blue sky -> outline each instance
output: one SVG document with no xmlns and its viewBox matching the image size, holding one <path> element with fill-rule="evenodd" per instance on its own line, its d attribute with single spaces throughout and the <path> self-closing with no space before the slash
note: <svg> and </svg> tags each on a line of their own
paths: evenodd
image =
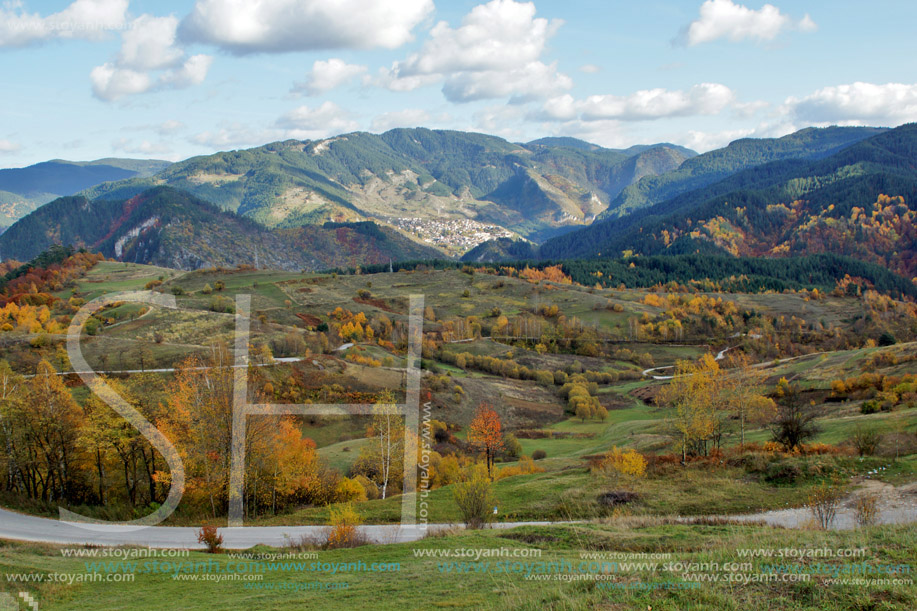
<svg viewBox="0 0 917 611">
<path fill-rule="evenodd" d="M 355 130 L 381 131 L 402 125 L 480 131 L 517 141 L 568 134 L 611 147 L 667 141 L 706 151 L 743 136 L 776 137 L 810 125 L 849 124 L 896 125 L 917 119 L 917 84 L 911 28 L 917 16 L 917 4 L 900 2 L 703 0 L 594 1 L 340 0 L 199 0 L 192 2 L 132 0 L 0 0 L 0 58 L 4 97 L 0 112 L 0 167 L 20 166 L 52 158 L 86 160 L 110 156 L 176 159 L 290 138 L 315 139 Z"/>
</svg>

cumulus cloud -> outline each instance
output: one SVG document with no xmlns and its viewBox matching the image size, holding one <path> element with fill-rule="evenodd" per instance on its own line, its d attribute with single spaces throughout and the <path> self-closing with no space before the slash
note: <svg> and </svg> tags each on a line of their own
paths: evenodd
<svg viewBox="0 0 917 611">
<path fill-rule="evenodd" d="M 296 108 L 277 119 L 275 126 L 286 131 L 286 137 L 302 140 L 322 138 L 340 133 L 357 130 L 358 125 L 352 118 L 351 113 L 330 101 L 326 101 L 318 107 L 301 106 Z"/>
<path fill-rule="evenodd" d="M 175 38 L 179 21 L 174 17 L 156 17 L 149 15 L 142 15 L 131 22 L 131 28 L 122 33 L 122 45 L 119 53 L 115 59 L 93 69 L 90 74 L 93 93 L 97 98 L 106 101 L 114 101 L 124 97 L 157 90 L 185 88 L 202 83 L 205 79 L 213 60 L 212 56 L 201 54 L 187 57 L 185 51 Z"/>
<path fill-rule="evenodd" d="M 443 93 L 450 101 L 459 102 L 508 97 L 516 101 L 525 101 L 557 94 L 572 87 L 572 79 L 558 71 L 556 63 L 547 64 L 540 60 L 548 40 L 563 22 L 535 17 L 535 4 L 509 0 L 492 0 L 476 7 L 464 17 L 460 26 L 455 29 L 445 22 L 438 22 L 419 51 L 396 63 L 376 80 L 375 84 L 397 91 L 407 91 L 444 80 Z"/>
<path fill-rule="evenodd" d="M 431 117 L 428 112 L 422 109 L 403 109 L 405 110 L 394 111 L 383 113 L 375 117 L 371 123 L 371 131 L 378 133 L 401 127 L 416 127 L 421 126 L 430 121 Z"/>
<path fill-rule="evenodd" d="M 236 54 L 351 48 L 397 48 L 413 39 L 412 30 L 430 14 L 435 6 L 431 0 L 197 0 L 191 13 L 183 20 L 180 30 L 181 37 L 188 41 L 212 44 Z"/>
<path fill-rule="evenodd" d="M 620 121 L 643 121 L 667 118 L 717 114 L 735 102 L 735 93 L 724 85 L 715 83 L 703 83 L 686 90 L 668 90 L 659 88 L 639 91 L 627 96 L 605 95 L 594 95 L 578 101 L 568 94 L 547 100 L 536 117 L 542 119 L 560 121 L 578 118 L 584 121 L 615 120 Z"/>
<path fill-rule="evenodd" d="M 765 4 L 760 10 L 755 10 L 729 0 L 707 0 L 701 5 L 699 18 L 689 24 L 683 32 L 678 42 L 692 46 L 725 38 L 733 42 L 737 42 L 748 39 L 759 41 L 771 41 L 785 30 L 814 31 L 818 27 L 808 14 L 798 21 L 794 20 L 771 4 Z"/>
<path fill-rule="evenodd" d="M 872 124 L 895 125 L 911 121 L 917 121 L 917 84 L 890 83 L 878 84 L 855 82 L 855 83 L 823 88 L 801 99 L 792 97 L 786 100 L 786 109 L 801 121 L 816 124 Z"/>
<path fill-rule="evenodd" d="M 19 152 L 21 149 L 21 145 L 7 139 L 0 139 L 0 154 L 13 154 Z"/>
<path fill-rule="evenodd" d="M 213 60 L 212 56 L 202 54 L 198 54 L 190 57 L 178 68 L 165 73 L 159 78 L 159 87 L 176 88 L 184 88 L 201 84 L 205 79 Z"/>
<path fill-rule="evenodd" d="M 322 60 L 315 61 L 311 71 L 304 82 L 295 84 L 293 88 L 293 92 L 303 92 L 311 96 L 320 95 L 336 88 L 348 82 L 367 71 L 367 67 L 362 65 L 350 64 L 339 58 L 333 58 L 326 61 Z"/>
<path fill-rule="evenodd" d="M 175 16 L 161 17 L 156 17 L 149 15 L 143 15 L 132 21 L 132 28 L 123 33 L 121 50 L 117 58 L 118 65 L 137 70 L 155 70 L 171 67 L 181 61 L 183 54 L 182 50 L 175 45 L 176 31 L 178 24 L 178 20 Z"/>
<path fill-rule="evenodd" d="M 548 65 L 535 60 L 519 68 L 503 71 L 461 72 L 448 76 L 443 88 L 444 97 L 453 102 L 467 102 L 486 99 L 509 97 L 511 103 L 522 103 L 555 95 L 571 88 L 574 82 L 568 76 L 558 72 L 556 62 Z"/>
<path fill-rule="evenodd" d="M 125 96 L 133 95 L 149 91 L 153 86 L 153 81 L 147 73 L 125 68 L 120 68 L 110 62 L 93 68 L 90 74 L 90 79 L 94 96 L 102 100 L 109 101 L 116 100 Z"/>
<path fill-rule="evenodd" d="M 8 2 L 0 10 L 0 47 L 23 47 L 55 39 L 100 39 L 113 30 L 120 30 L 125 28 L 129 0 L 76 0 L 61 11 L 44 17 L 36 13 L 28 13 L 23 10 L 21 2 Z"/>
<path fill-rule="evenodd" d="M 440 22 L 430 31 L 430 36 L 420 51 L 397 65 L 397 70 L 400 75 L 408 76 L 418 74 L 440 74 L 459 71 L 481 71 L 511 69 L 538 59 L 542 53 L 548 38 L 554 34 L 562 22 L 557 20 L 550 22 L 546 19 L 535 17 L 536 8 L 533 3 L 518 3 L 511 0 L 493 0 L 488 3 L 477 6 L 463 18 L 461 27 L 454 29 L 445 22 Z"/>
<path fill-rule="evenodd" d="M 584 64 L 578 68 L 579 71 L 584 73 L 591 74 L 597 73 L 601 71 L 601 67 L 597 65 L 593 64 Z"/>
</svg>

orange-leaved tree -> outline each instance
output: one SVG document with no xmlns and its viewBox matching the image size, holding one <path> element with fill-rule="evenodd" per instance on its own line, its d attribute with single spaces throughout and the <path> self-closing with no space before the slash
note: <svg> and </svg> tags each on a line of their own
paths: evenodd
<svg viewBox="0 0 917 611">
<path fill-rule="evenodd" d="M 499 416 L 489 404 L 482 402 L 479 406 L 470 426 L 468 437 L 469 442 L 485 451 L 488 474 L 492 481 L 494 477 L 493 468 L 496 452 L 503 446 L 502 428 Z"/>
</svg>

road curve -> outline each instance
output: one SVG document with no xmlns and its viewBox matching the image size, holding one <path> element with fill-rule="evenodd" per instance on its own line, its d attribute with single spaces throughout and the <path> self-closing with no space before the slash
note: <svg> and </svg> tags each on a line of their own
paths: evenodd
<svg viewBox="0 0 917 611">
<path fill-rule="evenodd" d="M 0 539 L 40 542 L 64 545 L 84 545 L 115 546 L 128 545 L 156 548 L 201 549 L 205 547 L 197 542 L 198 529 L 194 527 L 129 527 L 112 524 L 80 524 L 33 516 L 0 509 Z M 272 526 L 268 527 L 255 527 L 219 528 L 224 538 L 224 547 L 231 549 L 247 549 L 257 545 L 283 547 L 304 537 L 320 541 L 326 536 L 327 526 Z M 359 528 L 369 542 L 385 544 L 415 541 L 424 537 L 428 531 L 455 527 L 451 524 L 430 524 L 425 526 L 377 525 L 366 525 Z M 506 522 L 494 523 L 492 527 L 501 529 L 527 525 L 548 525 L 552 522 Z"/>
</svg>

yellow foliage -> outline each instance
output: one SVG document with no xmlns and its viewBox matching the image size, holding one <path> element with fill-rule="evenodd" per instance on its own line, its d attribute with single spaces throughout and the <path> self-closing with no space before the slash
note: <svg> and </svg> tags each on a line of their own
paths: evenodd
<svg viewBox="0 0 917 611">
<path fill-rule="evenodd" d="M 536 465 L 531 457 L 523 456 L 517 465 L 504 467 L 498 470 L 495 477 L 496 480 L 514 476 L 537 473 L 541 473 L 545 471 L 542 467 Z"/>
<path fill-rule="evenodd" d="M 328 547 L 332 548 L 351 547 L 357 543 L 357 527 L 362 523 L 362 519 L 353 507 L 351 503 L 345 503 L 331 508 L 330 513 L 330 518 L 331 530 L 328 537 Z"/>
<path fill-rule="evenodd" d="M 647 463 L 643 455 L 632 449 L 621 451 L 616 445 L 598 465 L 603 471 L 617 475 L 623 475 L 638 478 L 645 478 Z"/>
</svg>

